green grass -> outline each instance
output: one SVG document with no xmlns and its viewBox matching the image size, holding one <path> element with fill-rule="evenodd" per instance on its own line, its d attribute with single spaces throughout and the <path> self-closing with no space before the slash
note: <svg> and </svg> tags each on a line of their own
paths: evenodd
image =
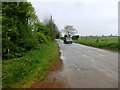
<svg viewBox="0 0 120 90">
<path fill-rule="evenodd" d="M 49 68 L 53 63 L 59 59 L 58 47 L 56 43 L 55 42 L 51 42 L 48 44 L 42 44 L 38 50 L 32 51 L 28 53 L 24 56 L 23 57 L 10 60 L 4 60 L 2 63 L 3 70 L 2 71 L 3 77 L 1 78 L 3 78 L 2 82 L 3 84 L 3 88 L 9 87 L 12 88 L 19 88 L 17 87 L 21 88 L 23 87 L 25 88 L 30 87 L 33 82 L 37 79 L 42 80 L 44 80 L 46 75 Z"/>
<path fill-rule="evenodd" d="M 97 42 L 97 38 L 90 38 L 86 37 L 84 38 L 79 38 L 79 39 L 74 41 L 74 42 L 79 43 L 85 45 L 94 47 L 104 49 L 115 51 L 119 51 L 120 45 L 120 43 L 118 43 L 118 37 L 99 37 Z"/>
</svg>

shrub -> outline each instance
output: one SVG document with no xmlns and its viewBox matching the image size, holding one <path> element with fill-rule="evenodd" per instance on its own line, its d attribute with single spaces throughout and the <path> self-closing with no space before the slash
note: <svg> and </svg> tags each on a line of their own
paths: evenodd
<svg viewBox="0 0 120 90">
<path fill-rule="evenodd" d="M 46 39 L 45 35 L 39 32 L 38 33 L 37 38 L 40 44 L 41 43 L 47 43 L 47 39 Z"/>
<path fill-rule="evenodd" d="M 23 42 L 23 48 L 27 51 L 31 51 L 29 50 L 35 49 L 38 43 L 36 42 L 38 41 L 32 38 L 26 38 Z"/>
</svg>

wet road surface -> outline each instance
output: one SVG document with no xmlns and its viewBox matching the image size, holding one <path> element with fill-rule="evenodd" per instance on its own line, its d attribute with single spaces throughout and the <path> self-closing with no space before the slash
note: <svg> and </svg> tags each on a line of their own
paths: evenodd
<svg viewBox="0 0 120 90">
<path fill-rule="evenodd" d="M 64 44 L 62 40 L 57 40 L 57 42 L 60 48 L 62 63 L 63 61 L 63 66 L 61 72 L 60 70 L 59 74 L 57 73 L 54 78 L 60 77 L 57 79 L 60 80 L 65 84 L 65 88 L 117 88 L 118 86 L 118 53 L 108 51 L 95 48 L 86 46 L 84 45 L 74 43 L 72 44 Z M 56 76 L 57 74 L 57 77 Z"/>
</svg>

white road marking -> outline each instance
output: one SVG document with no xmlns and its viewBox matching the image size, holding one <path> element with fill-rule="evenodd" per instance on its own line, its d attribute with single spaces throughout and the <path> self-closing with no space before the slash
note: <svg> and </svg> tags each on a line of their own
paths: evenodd
<svg viewBox="0 0 120 90">
<path fill-rule="evenodd" d="M 59 51 L 62 53 L 62 50 Z"/>
<path fill-rule="evenodd" d="M 62 55 L 61 54 L 61 59 L 64 60 L 66 59 L 66 57 Z"/>
<path fill-rule="evenodd" d="M 77 68 L 78 71 L 81 69 Z"/>
<path fill-rule="evenodd" d="M 76 68 L 75 69 L 79 71 L 81 69 L 79 67 L 74 64 L 72 65 Z"/>
<path fill-rule="evenodd" d="M 97 53 L 98 55 L 103 57 L 105 55 Z"/>
</svg>

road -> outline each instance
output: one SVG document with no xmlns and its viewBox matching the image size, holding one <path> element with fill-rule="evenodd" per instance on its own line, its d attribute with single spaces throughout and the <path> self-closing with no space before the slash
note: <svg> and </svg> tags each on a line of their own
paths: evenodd
<svg viewBox="0 0 120 90">
<path fill-rule="evenodd" d="M 65 84 L 65 87 L 68 88 L 117 88 L 118 86 L 118 53 L 108 51 L 95 48 L 86 46 L 84 45 L 74 43 L 72 44 L 64 44 L 62 40 L 57 40 L 58 46 L 59 44 L 61 54 L 61 58 L 63 62 L 63 67 L 60 73 L 59 72 L 60 76 L 59 79 L 62 79 Z"/>
</svg>

